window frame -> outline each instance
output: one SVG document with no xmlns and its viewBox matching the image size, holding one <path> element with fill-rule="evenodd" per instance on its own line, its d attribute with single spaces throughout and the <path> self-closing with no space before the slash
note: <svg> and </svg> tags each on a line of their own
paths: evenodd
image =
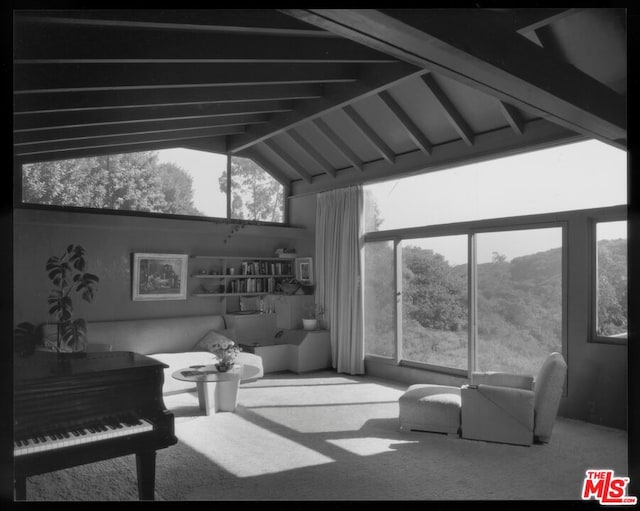
<svg viewBox="0 0 640 511">
<path fill-rule="evenodd" d="M 150 218 L 208 222 L 213 223 L 286 227 L 290 225 L 289 212 L 289 202 L 287 198 L 290 194 L 290 185 L 279 181 L 283 188 L 283 222 L 271 222 L 256 220 L 248 220 L 231 218 L 231 199 L 230 195 L 231 181 L 230 171 L 232 155 L 226 154 L 227 181 L 226 185 L 227 195 L 226 217 L 219 217 L 163 213 L 143 211 L 125 210 L 116 210 L 104 208 L 96 208 L 76 206 L 29 203 L 23 202 L 22 184 L 23 176 L 23 165 L 53 161 L 58 161 L 53 159 L 40 160 L 14 159 L 14 188 L 13 200 L 15 208 L 55 211 L 60 211 L 106 215 L 143 217 Z M 75 159 L 89 156 L 85 156 L 61 158 L 60 160 Z M 254 161 L 256 165 L 266 171 L 259 163 Z M 277 177 L 271 176 L 277 181 Z M 111 153 L 115 154 L 125 154 L 123 153 Z"/>
<path fill-rule="evenodd" d="M 507 217 L 438 225 L 415 227 L 385 231 L 372 231 L 364 234 L 364 243 L 378 241 L 394 241 L 394 288 L 398 290 L 398 279 L 401 279 L 401 258 L 398 249 L 400 242 L 418 238 L 458 235 L 468 236 L 468 324 L 468 361 L 466 370 L 402 359 L 402 331 L 396 320 L 395 339 L 397 348 L 395 358 L 367 354 L 365 344 L 365 359 L 372 358 L 383 360 L 396 365 L 469 378 L 476 369 L 477 354 L 477 273 L 474 267 L 476 260 L 476 235 L 481 233 L 548 228 L 560 228 L 562 241 L 561 254 L 561 266 L 562 270 L 561 283 L 562 296 L 561 301 L 562 312 L 561 329 L 561 351 L 566 360 L 568 340 L 568 220 L 555 212 L 517 217 Z M 397 318 L 401 318 L 401 305 L 396 301 L 395 313 Z"/>
<path fill-rule="evenodd" d="M 629 233 L 629 221 L 627 216 L 620 213 L 614 213 L 610 214 L 600 214 L 589 216 L 588 242 L 589 246 L 589 262 L 588 266 L 589 278 L 589 310 L 588 317 L 589 324 L 588 343 L 617 345 L 624 346 L 628 345 L 628 330 L 626 337 L 614 337 L 598 335 L 597 332 L 598 305 L 597 301 L 598 291 L 598 267 L 597 224 L 601 223 L 622 221 L 627 222 L 627 272 L 629 260 L 629 247 L 628 243 Z"/>
</svg>

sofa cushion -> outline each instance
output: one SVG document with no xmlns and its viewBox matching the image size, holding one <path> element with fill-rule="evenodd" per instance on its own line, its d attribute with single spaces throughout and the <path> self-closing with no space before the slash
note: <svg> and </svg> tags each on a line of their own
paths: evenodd
<svg viewBox="0 0 640 511">
<path fill-rule="evenodd" d="M 221 331 L 225 329 L 224 317 L 218 315 L 210 315 L 206 316 L 191 316 L 134 320 L 111 321 L 89 322 L 87 326 L 87 338 L 89 343 L 104 343 L 111 344 L 113 351 L 131 351 L 146 355 L 156 353 L 177 353 L 191 350 L 195 343 L 211 330 Z"/>
</svg>

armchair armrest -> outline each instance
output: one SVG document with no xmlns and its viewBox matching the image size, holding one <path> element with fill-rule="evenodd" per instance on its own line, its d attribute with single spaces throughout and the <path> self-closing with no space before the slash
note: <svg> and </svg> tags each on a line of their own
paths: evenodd
<svg viewBox="0 0 640 511">
<path fill-rule="evenodd" d="M 530 375 L 523 375 L 504 372 L 473 372 L 471 376 L 471 384 L 474 385 L 485 384 L 506 387 L 510 387 L 531 390 L 534 388 L 534 377 Z"/>
<path fill-rule="evenodd" d="M 534 392 L 530 390 L 508 387 L 480 384 L 470 386 L 466 385 L 461 387 L 461 423 L 462 437 L 472 439 L 523 445 L 530 445 L 533 441 L 534 417 Z"/>
</svg>

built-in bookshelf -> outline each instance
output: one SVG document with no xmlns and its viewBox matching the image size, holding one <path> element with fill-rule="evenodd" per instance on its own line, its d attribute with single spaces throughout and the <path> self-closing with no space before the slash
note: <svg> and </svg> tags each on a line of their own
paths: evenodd
<svg viewBox="0 0 640 511">
<path fill-rule="evenodd" d="M 279 292 L 279 286 L 284 280 L 294 278 L 294 259 L 290 258 L 193 255 L 190 259 L 190 277 L 193 281 L 191 295 L 199 297 L 219 297 L 247 295 L 259 295 L 274 294 Z"/>
</svg>

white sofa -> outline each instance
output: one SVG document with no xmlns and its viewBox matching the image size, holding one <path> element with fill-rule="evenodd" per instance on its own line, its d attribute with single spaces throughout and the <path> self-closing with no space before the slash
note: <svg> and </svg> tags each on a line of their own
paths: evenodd
<svg viewBox="0 0 640 511">
<path fill-rule="evenodd" d="M 196 389 L 195 383 L 182 381 L 172 378 L 172 373 L 179 369 L 195 365 L 207 365 L 215 363 L 216 357 L 208 351 L 193 351 L 196 344 L 208 333 L 213 330 L 233 338 L 233 333 L 226 329 L 225 318 L 220 315 L 205 315 L 164 318 L 87 322 L 87 340 L 90 345 L 110 345 L 113 351 L 131 351 L 154 358 L 168 366 L 164 371 L 163 393 L 167 395 Z M 259 367 L 260 372 L 254 379 L 264 376 L 261 356 L 253 354 L 241 352 L 237 361 Z M 55 332 L 55 325 L 48 325 L 49 330 L 45 328 L 42 335 L 49 335 L 52 328 Z"/>
</svg>

